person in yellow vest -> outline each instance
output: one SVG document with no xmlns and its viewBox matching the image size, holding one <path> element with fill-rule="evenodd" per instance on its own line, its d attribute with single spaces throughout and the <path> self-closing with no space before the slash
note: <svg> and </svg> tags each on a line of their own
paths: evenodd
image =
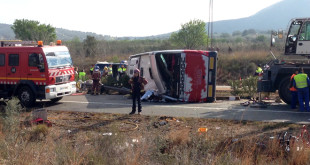
<svg viewBox="0 0 310 165">
<path fill-rule="evenodd" d="M 84 70 L 84 69 L 80 72 L 79 73 L 79 80 L 85 81 L 86 79 L 86 74 Z"/>
<path fill-rule="evenodd" d="M 90 73 L 92 77 L 92 75 L 94 70 L 95 65 L 94 67 L 94 64 L 93 64 L 90 69 Z"/>
<path fill-rule="evenodd" d="M 292 75 L 290 79 L 290 87 L 289 89 L 291 93 L 291 102 L 290 106 L 291 104 L 291 109 L 296 109 L 296 105 L 298 97 L 298 93 L 297 90 L 293 85 L 293 81 L 294 75 L 295 77 L 298 73 L 298 70 L 295 70 L 295 71 Z"/>
<path fill-rule="evenodd" d="M 294 76 L 293 81 L 293 86 L 298 89 L 297 90 L 298 94 L 299 108 L 300 111 L 304 111 L 306 107 L 307 112 L 308 111 L 310 111 L 309 106 L 309 89 L 310 81 L 308 75 L 303 72 L 303 68 L 299 68 L 298 73 L 298 74 Z M 304 101 L 305 103 L 305 108 L 304 105 Z"/>
<path fill-rule="evenodd" d="M 108 68 L 108 76 L 113 76 L 113 72 L 112 65 L 111 63 Z"/>
<path fill-rule="evenodd" d="M 263 73 L 263 69 L 262 69 L 260 64 L 259 64 L 255 72 L 256 77 L 257 76 L 261 76 L 259 75 Z"/>
<path fill-rule="evenodd" d="M 125 67 L 124 66 L 122 63 L 121 67 L 118 68 L 119 77 L 122 77 L 126 72 L 127 68 Z"/>
</svg>

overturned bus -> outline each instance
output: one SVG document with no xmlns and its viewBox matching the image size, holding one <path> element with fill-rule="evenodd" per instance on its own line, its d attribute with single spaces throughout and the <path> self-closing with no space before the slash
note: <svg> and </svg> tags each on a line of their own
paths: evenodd
<svg viewBox="0 0 310 165">
<path fill-rule="evenodd" d="M 127 72 L 130 77 L 132 77 L 134 69 L 138 68 L 142 77 L 145 77 L 148 82 L 145 87 L 145 91 L 151 90 L 157 92 L 157 94 L 168 100 L 190 102 L 212 102 L 215 100 L 217 53 L 213 51 L 185 50 L 168 50 L 164 51 L 156 51 L 143 53 L 130 56 Z"/>
</svg>

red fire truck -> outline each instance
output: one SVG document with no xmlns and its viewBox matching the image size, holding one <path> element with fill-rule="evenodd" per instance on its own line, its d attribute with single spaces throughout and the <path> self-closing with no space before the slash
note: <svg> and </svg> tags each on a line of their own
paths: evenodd
<svg viewBox="0 0 310 165">
<path fill-rule="evenodd" d="M 61 45 L 61 41 L 59 39 L 56 45 L 52 44 L 48 46 L 44 45 L 42 41 L 38 41 L 38 43 L 29 41 L 0 41 L 0 98 L 7 99 L 11 98 L 13 96 L 18 96 L 21 102 L 24 106 L 29 107 L 33 105 L 37 99 L 49 99 L 54 102 L 58 101 L 64 96 L 76 93 L 76 83 L 74 80 L 74 69 L 69 51 L 67 47 Z"/>
</svg>

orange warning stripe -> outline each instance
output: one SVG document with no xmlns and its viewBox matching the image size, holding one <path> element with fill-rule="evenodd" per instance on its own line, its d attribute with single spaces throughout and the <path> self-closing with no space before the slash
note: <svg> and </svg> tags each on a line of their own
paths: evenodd
<svg viewBox="0 0 310 165">
<path fill-rule="evenodd" d="M 13 80 L 33 80 L 44 81 L 47 79 L 45 78 L 25 78 L 11 77 L 0 77 L 0 79 Z"/>
</svg>

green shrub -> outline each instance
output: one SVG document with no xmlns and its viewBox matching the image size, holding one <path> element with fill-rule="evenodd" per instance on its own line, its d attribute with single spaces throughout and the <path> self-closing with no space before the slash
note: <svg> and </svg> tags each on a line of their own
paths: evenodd
<svg viewBox="0 0 310 165">
<path fill-rule="evenodd" d="M 257 85 L 258 77 L 256 76 L 251 76 L 245 79 L 239 80 L 229 80 L 228 82 L 232 89 L 231 94 L 236 96 L 245 97 L 249 97 L 253 98 L 257 92 Z"/>
</svg>

